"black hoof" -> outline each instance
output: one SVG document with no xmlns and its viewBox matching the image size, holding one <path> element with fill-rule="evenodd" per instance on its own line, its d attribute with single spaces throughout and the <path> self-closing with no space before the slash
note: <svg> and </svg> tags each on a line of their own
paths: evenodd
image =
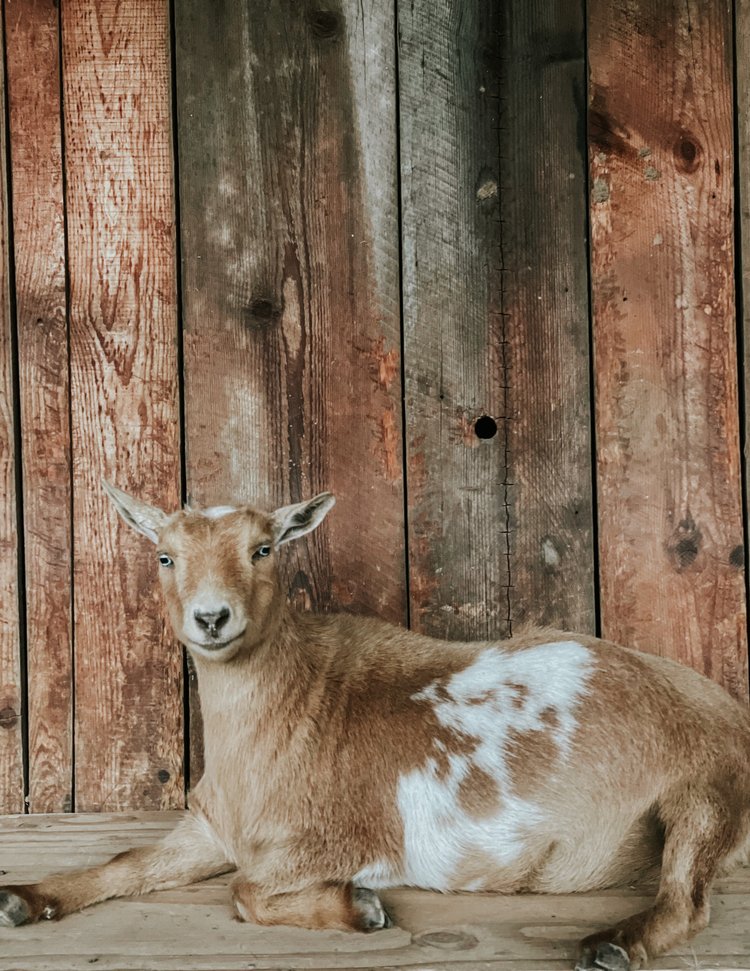
<svg viewBox="0 0 750 971">
<path fill-rule="evenodd" d="M 586 948 L 578 962 L 575 971 L 630 971 L 631 965 L 628 953 L 621 947 L 608 941 L 597 944 L 595 951 L 590 948 Z"/>
<path fill-rule="evenodd" d="M 369 932 L 378 930 L 387 929 L 393 926 L 393 921 L 375 892 L 368 888 L 355 888 L 354 895 L 354 905 L 361 915 L 362 929 Z"/>
<path fill-rule="evenodd" d="M 14 927 L 19 926 L 28 922 L 32 919 L 31 911 L 27 903 L 21 896 L 8 890 L 0 890 L 0 926 Z"/>
</svg>

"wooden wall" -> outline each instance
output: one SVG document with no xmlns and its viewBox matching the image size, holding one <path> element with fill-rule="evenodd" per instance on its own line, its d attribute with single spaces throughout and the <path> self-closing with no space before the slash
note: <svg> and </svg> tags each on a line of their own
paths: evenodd
<svg viewBox="0 0 750 971">
<path fill-rule="evenodd" d="M 750 0 L 708 0 L 551 0 L 533 5 L 522 0 L 316 0 L 173 0 L 4 0 L 4 110 L 0 122 L 0 812 L 175 808 L 202 767 L 196 687 L 159 611 L 152 551 L 120 525 L 99 488 L 102 476 L 164 507 L 244 499 L 275 506 L 330 488 L 340 500 L 327 525 L 285 556 L 290 596 L 299 606 L 347 607 L 452 638 L 505 636 L 529 621 L 595 632 L 692 664 L 745 700 L 748 695 L 744 466 L 746 279 L 750 279 L 750 215 L 745 190 L 750 174 Z"/>
</svg>

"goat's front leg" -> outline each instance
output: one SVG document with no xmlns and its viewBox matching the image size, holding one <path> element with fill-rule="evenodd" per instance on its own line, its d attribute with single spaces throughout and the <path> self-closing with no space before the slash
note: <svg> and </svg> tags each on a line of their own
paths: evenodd
<svg viewBox="0 0 750 971">
<path fill-rule="evenodd" d="M 371 931 L 392 927 L 392 922 L 375 891 L 364 888 L 355 887 L 350 883 L 314 883 L 299 890 L 274 893 L 262 886 L 241 878 L 233 885 L 233 903 L 238 916 L 243 920 L 265 925 L 285 924 L 310 929 L 335 929 L 353 931 Z"/>
<path fill-rule="evenodd" d="M 185 817 L 172 832 L 157 844 L 120 853 L 103 865 L 48 877 L 38 884 L 0 887 L 0 925 L 15 926 L 41 919 L 56 919 L 110 898 L 142 894 L 150 891 L 175 887 L 202 880 L 233 869 L 207 823 L 193 814 Z"/>
</svg>

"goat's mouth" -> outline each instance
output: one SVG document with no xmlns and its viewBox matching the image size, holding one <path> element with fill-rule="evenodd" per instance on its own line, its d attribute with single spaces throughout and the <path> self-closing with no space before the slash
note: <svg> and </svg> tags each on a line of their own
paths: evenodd
<svg viewBox="0 0 750 971">
<path fill-rule="evenodd" d="M 190 644 L 195 647 L 199 648 L 206 651 L 220 651 L 236 643 L 245 636 L 246 628 L 234 636 L 221 641 L 217 640 L 199 641 L 190 638 Z"/>
</svg>

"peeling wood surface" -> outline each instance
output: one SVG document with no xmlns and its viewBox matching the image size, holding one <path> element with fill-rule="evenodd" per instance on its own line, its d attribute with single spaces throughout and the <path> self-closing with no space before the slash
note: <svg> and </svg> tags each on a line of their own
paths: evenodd
<svg viewBox="0 0 750 971">
<path fill-rule="evenodd" d="M 541 5 L 515 0 L 505 3 L 501 40 L 500 193 L 503 262 L 506 268 L 502 301 L 507 366 L 507 458 L 509 470 L 511 617 L 515 627 L 531 622 L 594 633 L 596 625 L 592 487 L 592 456 L 589 372 L 589 303 L 586 240 L 586 157 L 585 124 L 586 59 L 583 1 L 553 0 Z"/>
<path fill-rule="evenodd" d="M 182 656 L 161 619 L 154 552 L 118 519 L 100 485 L 101 475 L 149 500 L 174 509 L 179 503 L 179 451 L 174 209 L 170 119 L 168 4 L 158 0 L 71 0 L 62 5 L 63 62 L 70 295 L 72 428 L 74 461 L 76 807 L 88 810 L 171 807 L 183 804 Z"/>
<path fill-rule="evenodd" d="M 340 606 L 405 620 L 400 372 L 399 282 L 395 136 L 395 66 L 392 11 L 384 4 L 365 5 L 349 0 L 336 9 L 279 0 L 254 8 L 228 1 L 176 0 L 176 48 L 186 399 L 187 482 L 190 499 L 203 504 L 231 500 L 256 501 L 270 508 L 330 489 L 338 504 L 324 526 L 289 549 L 287 578 L 292 599 L 300 608 Z M 192 749 L 192 781 L 199 775 L 200 751 Z"/>
<path fill-rule="evenodd" d="M 15 0 L 6 7 L 8 97 L 10 117 L 14 253 L 23 465 L 26 623 L 28 651 L 29 809 L 33 812 L 61 812 L 72 807 L 73 769 L 71 527 L 71 468 L 65 264 L 65 238 L 61 123 L 58 3 L 53 0 Z"/>
<path fill-rule="evenodd" d="M 510 501 L 506 457 L 509 414 L 506 387 L 510 379 L 505 318 L 503 314 L 504 259 L 498 183 L 500 65 L 498 48 L 503 4 L 498 0 L 460 6 L 406 1 L 398 3 L 405 399 L 406 407 L 409 578 L 412 626 L 417 630 L 454 639 L 507 635 L 510 631 Z M 483 433 L 493 437 L 479 438 L 474 424 L 479 417 L 487 419 Z"/>
<path fill-rule="evenodd" d="M 12 929 L 0 928 L 0 971 L 87 971 L 93 966 L 103 971 L 223 971 L 232 969 L 435 968 L 469 971 L 547 971 L 571 968 L 577 939 L 645 907 L 653 900 L 653 887 L 637 887 L 566 896 L 464 894 L 442 895 L 404 888 L 382 894 L 397 923 L 392 929 L 367 935 L 308 931 L 284 927 L 265 928 L 233 921 L 229 898 L 231 875 L 204 883 L 148 896 L 109 902 L 59 921 Z M 108 814 L 0 818 L 0 842 L 3 848 L 3 880 L 31 882 L 50 872 L 99 863 L 131 846 L 144 845 L 164 836 L 177 821 L 178 814 L 139 813 L 119 816 Z M 651 965 L 660 971 L 750 968 L 750 869 L 745 868 L 718 882 L 712 901 L 712 924 L 687 945 Z"/>
<path fill-rule="evenodd" d="M 7 154 L 5 113 L 0 111 L 0 812 L 20 812 L 24 805 L 23 752 L 21 709 L 22 701 L 18 583 L 18 541 L 16 525 L 16 464 L 19 460 L 15 445 L 13 380 L 12 329 L 10 293 L 9 238 L 6 159 Z M 5 98 L 4 61 L 0 65 L 0 105 Z M 0 23 L 0 40 L 4 33 Z"/>
<path fill-rule="evenodd" d="M 703 671 L 738 697 L 747 698 L 748 680 L 734 291 L 733 214 L 732 25 L 730 3 L 620 2 L 593 0 L 588 6 L 591 77 L 589 115 L 592 257 L 602 623 L 604 635 L 632 646 L 672 657 Z"/>
</svg>

